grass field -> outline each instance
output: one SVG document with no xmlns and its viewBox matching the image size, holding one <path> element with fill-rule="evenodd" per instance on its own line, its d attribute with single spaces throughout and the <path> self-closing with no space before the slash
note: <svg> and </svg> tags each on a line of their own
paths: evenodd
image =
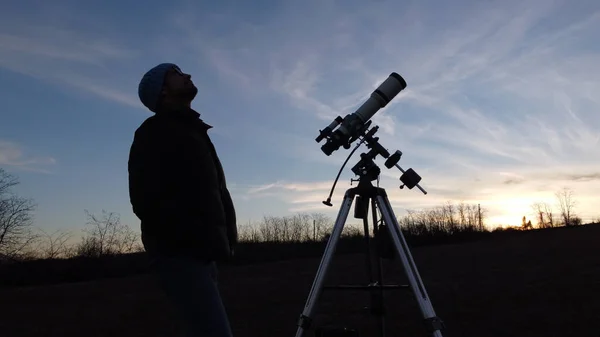
<svg viewBox="0 0 600 337">
<path fill-rule="evenodd" d="M 600 225 L 591 225 L 573 228 L 527 231 L 515 236 L 461 244 L 417 248 L 412 251 L 436 311 L 446 324 L 445 336 L 503 336 L 558 336 L 599 337 L 600 329 L 595 325 L 600 319 Z M 151 275 L 104 280 L 74 284 L 16 288 L 0 290 L 0 337 L 140 336 L 176 336 L 177 322 L 169 305 L 158 289 Z M 320 259 L 299 259 L 256 265 L 223 267 L 220 272 L 220 284 L 236 337 L 255 336 L 294 336 L 298 317 L 302 310 Z M 316 316 L 319 324 L 330 324 L 358 329 L 361 336 L 375 336 L 376 320 L 363 308 L 370 303 L 366 292 L 326 290 L 318 304 Z M 421 324 L 421 316 L 412 293 L 404 288 L 386 293 L 387 315 L 387 336 L 426 336 Z M 350 283 L 364 284 L 366 279 L 364 255 L 335 256 L 328 284 Z M 407 284 L 398 260 L 384 260 L 385 282 Z"/>
</svg>

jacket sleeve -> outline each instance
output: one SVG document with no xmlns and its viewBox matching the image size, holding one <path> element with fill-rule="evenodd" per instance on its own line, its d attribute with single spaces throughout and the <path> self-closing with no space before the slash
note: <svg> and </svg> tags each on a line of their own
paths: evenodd
<svg viewBox="0 0 600 337">
<path fill-rule="evenodd" d="M 176 214 L 175 210 L 176 206 L 175 200 L 169 200 L 166 196 L 174 195 L 171 190 L 176 185 L 174 180 L 177 176 L 172 167 L 177 164 L 176 155 L 169 145 L 170 137 L 158 137 L 149 124 L 137 130 L 130 150 L 128 166 L 130 201 L 134 212 L 140 219 L 160 222 L 164 221 L 163 217 L 169 214 Z"/>
<path fill-rule="evenodd" d="M 135 215 L 142 220 L 148 220 L 155 214 L 160 202 L 158 188 L 153 188 L 153 186 L 158 187 L 157 180 L 161 175 L 161 163 L 160 148 L 157 143 L 151 136 L 148 130 L 140 128 L 136 132 L 130 149 L 128 165 L 129 189 L 130 201 Z"/>
<path fill-rule="evenodd" d="M 232 251 L 238 241 L 238 234 L 236 214 L 234 205 L 229 191 L 224 183 L 222 191 L 222 201 L 226 216 L 227 232 L 229 243 Z"/>
</svg>

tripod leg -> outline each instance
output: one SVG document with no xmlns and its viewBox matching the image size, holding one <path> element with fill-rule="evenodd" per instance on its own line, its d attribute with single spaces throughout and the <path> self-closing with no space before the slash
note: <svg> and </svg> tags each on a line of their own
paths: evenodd
<svg viewBox="0 0 600 337">
<path fill-rule="evenodd" d="M 366 199 L 359 195 L 356 197 L 355 208 L 356 211 L 360 206 L 361 209 L 356 213 L 360 213 L 360 217 L 355 216 L 355 218 L 361 218 L 363 221 L 364 234 L 366 249 L 366 258 L 365 262 L 369 280 L 369 284 L 373 283 L 373 278 L 372 276 L 373 272 L 372 267 L 372 263 L 371 259 L 373 254 L 371 245 L 372 245 L 369 232 L 368 218 L 369 200 L 373 199 Z"/>
<path fill-rule="evenodd" d="M 381 258 L 379 253 L 380 245 L 378 231 L 379 230 L 378 225 L 377 213 L 376 200 L 372 198 L 371 201 L 371 205 L 373 221 L 373 232 L 375 239 L 377 248 L 376 251 L 375 256 L 377 260 L 376 269 L 378 280 L 377 284 L 380 286 L 378 292 L 372 295 L 374 300 L 376 309 L 376 313 L 379 317 L 378 331 L 380 337 L 386 337 L 386 331 L 385 316 L 386 312 L 384 300 L 384 288 L 383 271 Z"/>
<path fill-rule="evenodd" d="M 319 266 L 303 311 L 299 319 L 296 337 L 303 337 L 305 330 L 310 329 L 313 318 L 312 316 L 315 308 L 315 305 L 323 289 L 323 283 L 327 275 L 329 269 L 329 265 L 333 257 L 337 243 L 341 235 L 351 207 L 355 195 L 350 192 L 346 192 L 342 205 L 339 212 L 332 232 L 327 244 Z"/>
<path fill-rule="evenodd" d="M 444 327 L 442 321 L 437 317 L 426 290 L 418 271 L 409 249 L 388 199 L 386 195 L 377 195 L 377 202 L 382 214 L 382 216 L 390 232 L 391 237 L 404 267 L 405 272 L 410 284 L 412 292 L 414 293 L 419 305 L 421 311 L 431 333 L 435 337 L 442 337 L 441 330 Z"/>
</svg>

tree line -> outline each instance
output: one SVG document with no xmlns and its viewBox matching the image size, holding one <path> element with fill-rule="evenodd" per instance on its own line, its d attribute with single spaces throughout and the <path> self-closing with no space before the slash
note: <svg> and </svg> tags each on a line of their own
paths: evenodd
<svg viewBox="0 0 600 337">
<path fill-rule="evenodd" d="M 82 257 L 96 257 L 125 254 L 144 251 L 138 233 L 129 226 L 122 223 L 118 213 L 103 211 L 98 215 L 85 210 L 86 224 L 83 235 L 78 240 L 73 233 L 59 230 L 51 233 L 35 228 L 32 221 L 35 205 L 32 199 L 20 197 L 12 190 L 19 182 L 15 177 L 0 168 L 0 260 L 47 259 Z M 506 229 L 517 230 L 543 229 L 552 227 L 581 225 L 582 221 L 575 211 L 576 204 L 571 190 L 564 189 L 556 193 L 556 206 L 546 202 L 535 203 L 531 206 L 536 215 L 533 223 L 524 216 L 521 225 L 491 229 L 486 225 L 488 212 L 478 204 L 454 203 L 449 202 L 441 206 L 420 210 L 409 210 L 406 215 L 399 218 L 398 222 L 407 237 L 434 238 L 459 236 L 471 233 L 487 233 Z M 239 225 L 239 238 L 241 243 L 255 244 L 260 243 L 287 243 L 320 242 L 326 241 L 333 229 L 334 220 L 321 213 L 302 213 L 288 216 L 265 216 L 260 221 Z M 361 219 L 353 219 L 350 214 L 342 235 L 346 237 L 356 237 L 365 235 Z"/>
</svg>

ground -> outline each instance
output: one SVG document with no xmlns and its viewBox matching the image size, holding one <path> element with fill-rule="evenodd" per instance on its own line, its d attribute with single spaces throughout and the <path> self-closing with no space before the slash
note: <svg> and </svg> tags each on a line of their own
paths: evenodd
<svg viewBox="0 0 600 337">
<path fill-rule="evenodd" d="M 415 248 L 412 252 L 434 307 L 446 324 L 446 336 L 503 336 L 559 336 L 598 337 L 600 333 L 596 324 L 600 319 L 600 256 L 597 251 L 600 234 L 600 226 L 586 226 L 582 228 L 536 231 L 517 237 L 493 239 L 463 244 Z M 176 336 L 177 323 L 167 302 L 149 275 L 129 278 L 50 286 L 0 290 L 0 335 L 4 337 L 137 336 Z M 226 267 L 220 271 L 220 285 L 236 337 L 257 336 L 295 336 L 297 317 L 302 310 L 319 263 L 318 259 L 303 259 L 252 266 Z M 359 292 L 326 290 L 317 305 L 317 318 L 320 323 L 351 327 L 359 330 L 361 336 L 377 336 L 373 329 L 377 323 L 363 308 L 370 303 L 367 294 Z M 415 298 L 406 288 L 387 292 L 387 336 L 427 336 L 421 325 L 421 317 Z M 334 259 L 328 284 L 352 283 L 361 284 L 365 282 L 365 261 L 362 255 L 338 256 Z M 385 261 L 384 267 L 386 282 L 406 284 L 399 261 Z"/>
</svg>

